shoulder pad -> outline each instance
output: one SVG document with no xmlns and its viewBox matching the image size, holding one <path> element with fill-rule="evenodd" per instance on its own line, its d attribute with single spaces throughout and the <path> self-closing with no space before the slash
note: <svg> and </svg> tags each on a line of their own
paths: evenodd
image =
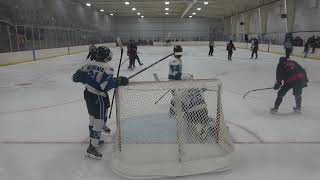
<svg viewBox="0 0 320 180">
<path fill-rule="evenodd" d="M 105 72 L 108 74 L 114 74 L 114 68 L 110 65 L 108 64 L 110 63 L 106 63 L 104 66 Z"/>
</svg>

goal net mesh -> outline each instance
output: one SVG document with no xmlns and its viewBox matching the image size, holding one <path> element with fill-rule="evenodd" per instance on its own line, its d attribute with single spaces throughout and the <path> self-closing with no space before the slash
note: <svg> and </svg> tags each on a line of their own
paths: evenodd
<svg viewBox="0 0 320 180">
<path fill-rule="evenodd" d="M 115 141 L 113 149 L 112 162 L 112 168 L 115 173 L 128 178 L 153 178 L 171 176 L 182 176 L 217 171 L 222 171 L 230 168 L 230 156 L 234 149 L 229 132 L 224 120 L 221 95 L 221 81 L 216 79 L 207 79 L 205 80 L 195 80 L 156 82 L 134 82 L 127 86 L 119 87 L 116 96 L 116 107 L 117 129 L 114 139 Z"/>
</svg>

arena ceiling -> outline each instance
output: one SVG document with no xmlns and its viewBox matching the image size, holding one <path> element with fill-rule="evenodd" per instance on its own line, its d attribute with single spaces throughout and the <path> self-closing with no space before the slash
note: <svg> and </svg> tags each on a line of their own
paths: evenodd
<svg viewBox="0 0 320 180">
<path fill-rule="evenodd" d="M 249 9 L 255 8 L 268 3 L 276 1 L 274 0 L 89 0 L 85 1 L 81 0 L 73 0 L 83 4 L 89 3 L 92 5 L 87 8 L 96 8 L 94 9 L 104 11 L 100 13 L 111 14 L 115 16 L 133 16 L 156 17 L 187 17 L 191 16 L 196 17 L 223 17 L 230 16 Z M 125 2 L 129 2 L 129 4 L 125 4 Z M 169 2 L 169 4 L 165 4 L 165 2 Z M 136 10 L 131 9 L 136 7 Z M 170 8 L 167 10 L 164 8 Z"/>
</svg>

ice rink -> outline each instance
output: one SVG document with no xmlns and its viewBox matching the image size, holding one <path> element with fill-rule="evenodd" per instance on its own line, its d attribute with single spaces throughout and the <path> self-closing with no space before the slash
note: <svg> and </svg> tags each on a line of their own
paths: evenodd
<svg viewBox="0 0 320 180">
<path fill-rule="evenodd" d="M 233 61 L 228 62 L 225 47 L 217 47 L 213 57 L 208 57 L 208 46 L 184 46 L 183 72 L 193 74 L 195 78 L 220 78 L 223 83 L 223 105 L 225 120 L 231 131 L 236 147 L 233 158 L 233 166 L 231 171 L 178 178 L 173 179 L 226 180 L 320 180 L 320 174 L 320 72 L 320 61 L 293 57 L 307 70 L 310 80 L 309 87 L 303 90 L 302 114 L 293 113 L 294 99 L 291 90 L 286 96 L 277 114 L 271 115 L 268 110 L 273 106 L 276 95 L 276 91 L 271 90 L 252 93 L 245 100 L 241 97 L 247 90 L 268 87 L 273 87 L 275 80 L 275 71 L 280 55 L 260 52 L 258 60 L 249 60 L 251 54 L 249 50 L 237 49 L 234 54 Z M 101 150 L 105 157 L 100 161 L 88 159 L 84 157 L 88 144 L 88 116 L 83 96 L 84 86 L 71 81 L 71 74 L 84 63 L 87 53 L 65 56 L 39 61 L 8 66 L 0 68 L 0 180 L 97 180 L 122 179 L 111 172 L 112 136 L 102 136 L 108 143 Z M 144 47 L 139 47 L 140 57 L 145 66 L 140 66 L 136 63 L 137 68 L 133 71 L 127 71 L 128 62 L 123 66 L 120 75 L 128 76 L 158 60 L 172 52 L 172 47 Z M 156 72 L 162 81 L 167 79 L 169 60 L 166 60 L 135 77 L 132 81 L 154 81 L 152 74 Z M 114 56 L 112 64 L 116 69 L 118 64 L 120 52 L 118 48 L 112 48 Z M 111 119 L 107 121 L 114 133 L 115 125 L 115 114 Z"/>
</svg>

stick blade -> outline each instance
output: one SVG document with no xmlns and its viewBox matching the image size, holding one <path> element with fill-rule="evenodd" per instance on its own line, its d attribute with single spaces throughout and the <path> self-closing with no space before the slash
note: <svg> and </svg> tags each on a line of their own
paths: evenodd
<svg viewBox="0 0 320 180">
<path fill-rule="evenodd" d="M 252 91 L 248 91 L 243 95 L 243 99 L 247 98 L 245 97 Z"/>
<path fill-rule="evenodd" d="M 155 81 L 160 81 L 158 76 L 157 73 L 153 73 L 153 78 L 154 76 Z"/>
</svg>

